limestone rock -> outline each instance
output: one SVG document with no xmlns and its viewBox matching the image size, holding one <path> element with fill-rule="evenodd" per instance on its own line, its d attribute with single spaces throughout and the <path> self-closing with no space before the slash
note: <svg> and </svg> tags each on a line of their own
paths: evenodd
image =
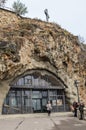
<svg viewBox="0 0 86 130">
<path fill-rule="evenodd" d="M 66 87 L 67 87 L 65 91 L 67 96 L 72 99 L 76 98 L 77 93 L 74 84 L 75 79 L 80 81 L 79 88 L 80 98 L 82 98 L 86 103 L 86 93 L 85 95 L 86 89 L 86 45 L 83 44 L 81 45 L 78 40 L 78 37 L 61 28 L 60 26 L 55 24 L 56 23 L 47 23 L 47 22 L 35 19 L 23 18 L 18 16 L 14 13 L 13 12 L 2 9 L 0 9 L 0 78 L 1 82 L 10 81 L 8 82 L 9 84 L 12 80 L 26 71 L 30 69 L 44 69 L 48 70 L 52 72 L 58 77 L 62 80 Z"/>
</svg>

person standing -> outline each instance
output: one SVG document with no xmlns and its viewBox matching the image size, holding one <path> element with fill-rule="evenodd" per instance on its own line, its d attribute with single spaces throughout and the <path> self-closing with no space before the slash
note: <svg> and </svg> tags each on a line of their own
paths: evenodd
<svg viewBox="0 0 86 130">
<path fill-rule="evenodd" d="M 78 104 L 75 100 L 73 103 L 74 115 L 74 117 L 77 117 L 77 112 Z"/>
<path fill-rule="evenodd" d="M 84 118 L 84 108 L 85 106 L 82 100 L 79 105 L 80 116 L 80 120 L 83 120 Z"/>
<path fill-rule="evenodd" d="M 50 101 L 49 100 L 46 106 L 47 108 L 48 116 L 50 116 L 52 108 Z"/>
</svg>

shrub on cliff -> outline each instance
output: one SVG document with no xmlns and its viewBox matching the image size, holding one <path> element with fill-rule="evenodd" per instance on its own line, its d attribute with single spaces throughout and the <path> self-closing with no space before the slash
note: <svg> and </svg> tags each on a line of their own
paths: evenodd
<svg viewBox="0 0 86 130">
<path fill-rule="evenodd" d="M 25 15 L 28 11 L 27 10 L 27 6 L 26 8 L 25 4 L 21 3 L 20 0 L 17 0 L 17 2 L 14 2 L 12 6 L 14 11 L 17 15 Z"/>
<path fill-rule="evenodd" d="M 7 0 L 0 0 L 0 7 L 3 7 Z"/>
</svg>

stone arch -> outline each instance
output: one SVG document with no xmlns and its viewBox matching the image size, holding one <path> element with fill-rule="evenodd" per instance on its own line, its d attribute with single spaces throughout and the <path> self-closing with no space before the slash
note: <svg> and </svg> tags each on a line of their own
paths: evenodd
<svg viewBox="0 0 86 130">
<path fill-rule="evenodd" d="M 4 100 L 5 99 L 10 87 L 9 84 L 10 81 L 6 80 L 8 81 L 2 81 L 0 84 L 0 115 L 2 112 L 2 108 Z"/>
<path fill-rule="evenodd" d="M 61 78 L 56 75 L 56 74 L 49 70 L 47 69 L 38 68 L 34 69 L 31 69 L 27 70 L 23 73 L 17 76 L 10 81 L 9 85 L 11 86 L 11 82 L 12 83 L 18 82 L 16 81 L 23 76 L 29 75 L 35 72 L 41 73 L 41 75 L 45 75 L 46 74 L 51 76 L 58 80 L 64 88 L 67 88 L 66 84 L 65 84 Z"/>
<path fill-rule="evenodd" d="M 45 88 L 48 90 L 49 89 L 53 90 L 53 89 L 57 90 L 55 89 L 60 89 L 64 90 L 66 87 L 59 77 L 56 76 L 56 75 L 49 71 L 45 69 L 32 69 L 30 70 L 29 70 L 18 76 L 12 80 L 11 80 L 9 84 L 10 88 L 10 89 L 14 86 L 15 89 L 15 85 L 18 81 L 19 80 L 22 78 L 26 77 L 27 76 L 31 76 L 31 74 L 34 78 L 35 75 L 39 77 L 41 76 L 41 84 L 42 82 L 42 78 L 46 78 L 45 77 L 49 80 L 45 82 L 47 82 L 53 84 L 53 87 L 52 85 L 50 86 L 48 85 L 49 88 Z M 41 88 L 37 87 L 39 88 L 35 88 L 35 89 L 39 90 L 37 89 L 43 89 Z M 4 108 L 4 106 L 2 109 L 2 113 Z M 32 85 L 32 89 L 34 89 L 33 87 Z M 10 107 L 8 106 L 6 105 L 6 107 Z M 41 87 L 43 87 L 42 84 Z M 44 87 L 43 90 L 45 89 Z M 29 89 L 31 89 L 30 87 Z M 8 90 L 9 92 L 9 89 Z"/>
</svg>

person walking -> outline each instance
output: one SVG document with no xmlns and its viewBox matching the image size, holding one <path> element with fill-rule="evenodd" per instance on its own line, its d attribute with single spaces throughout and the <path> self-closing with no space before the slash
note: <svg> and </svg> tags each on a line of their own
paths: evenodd
<svg viewBox="0 0 86 130">
<path fill-rule="evenodd" d="M 77 117 L 77 112 L 78 104 L 75 100 L 73 103 L 74 115 L 74 117 Z"/>
<path fill-rule="evenodd" d="M 82 100 L 79 105 L 80 116 L 80 120 L 83 120 L 84 118 L 84 108 L 85 106 Z"/>
<path fill-rule="evenodd" d="M 47 108 L 48 116 L 50 116 L 52 108 L 50 101 L 49 100 L 46 106 Z"/>
</svg>

